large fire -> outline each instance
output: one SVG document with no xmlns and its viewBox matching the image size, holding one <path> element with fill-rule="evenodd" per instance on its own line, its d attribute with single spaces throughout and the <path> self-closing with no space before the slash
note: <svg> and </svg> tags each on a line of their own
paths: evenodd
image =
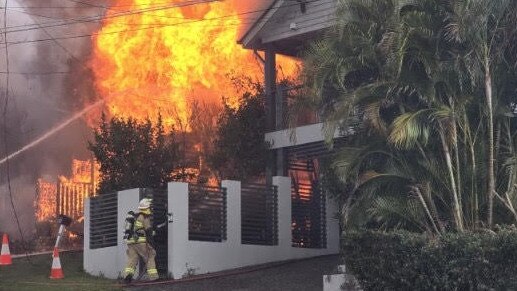
<svg viewBox="0 0 517 291">
<path fill-rule="evenodd" d="M 92 161 L 83 161 L 74 159 L 72 163 L 72 173 L 71 177 L 59 176 L 56 183 L 50 182 L 43 179 L 38 179 L 37 190 L 38 197 L 35 201 L 36 215 L 37 221 L 46 221 L 55 217 L 59 214 L 67 215 L 75 220 L 80 219 L 83 215 L 84 199 L 94 195 L 95 184 L 99 177 L 99 169 L 97 165 L 92 165 Z"/>
<path fill-rule="evenodd" d="M 57 200 L 57 185 L 54 183 L 46 181 L 40 178 L 37 183 L 37 196 L 35 202 L 35 206 L 36 212 L 35 214 L 37 221 L 45 221 L 52 218 L 56 218 Z"/>
<path fill-rule="evenodd" d="M 236 43 L 239 28 L 245 20 L 246 16 L 240 18 L 232 1 L 134 0 L 114 0 L 112 8 L 108 11 L 98 35 L 94 39 L 94 50 L 91 65 L 95 75 L 97 91 L 105 101 L 110 114 L 125 117 L 156 120 L 159 112 L 167 125 L 182 124 L 188 123 L 188 103 L 192 100 L 221 104 L 222 96 L 233 106 L 238 106 L 237 90 L 232 83 L 230 76 L 248 76 L 261 81 L 263 74 L 261 65 L 251 51 L 244 49 Z M 298 68 L 297 62 L 287 58 L 279 58 L 278 63 L 283 76 L 294 76 Z"/>
</svg>

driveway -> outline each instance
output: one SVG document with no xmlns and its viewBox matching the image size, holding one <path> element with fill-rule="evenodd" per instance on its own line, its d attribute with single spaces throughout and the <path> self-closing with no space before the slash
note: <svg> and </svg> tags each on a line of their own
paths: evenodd
<svg viewBox="0 0 517 291">
<path fill-rule="evenodd" d="M 211 290 L 215 291 L 240 290 L 281 290 L 285 291 L 290 290 L 300 291 L 305 290 L 322 290 L 323 286 L 323 275 L 335 273 L 336 268 L 339 263 L 339 255 L 333 255 L 290 262 L 283 264 L 253 271 L 246 270 L 242 273 L 219 277 L 186 282 L 177 282 L 168 284 L 154 285 L 150 285 L 138 287 L 126 288 L 126 290 L 135 291 L 156 291 L 163 290 L 186 291 Z"/>
</svg>

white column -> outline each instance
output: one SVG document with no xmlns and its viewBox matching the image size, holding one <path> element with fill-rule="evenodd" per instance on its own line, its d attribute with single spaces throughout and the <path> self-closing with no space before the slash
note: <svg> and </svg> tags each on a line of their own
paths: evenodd
<svg viewBox="0 0 517 291">
<path fill-rule="evenodd" d="M 173 213 L 173 223 L 168 224 L 168 270 L 172 275 L 174 279 L 180 278 L 185 272 L 185 265 L 186 261 L 185 256 L 187 252 L 188 236 L 188 184 L 186 183 L 173 182 L 168 184 L 168 212 Z"/>
<path fill-rule="evenodd" d="M 278 186 L 278 237 L 280 249 L 290 249 L 292 244 L 292 230 L 291 199 L 291 178 L 279 176 L 275 176 L 273 179 L 273 185 Z"/>
<path fill-rule="evenodd" d="M 91 219 L 90 212 L 90 198 L 86 198 L 84 202 L 84 207 L 83 211 L 84 215 L 83 226 L 83 269 L 88 271 L 89 270 L 91 265 L 90 261 L 91 257 L 90 250 L 90 217 Z"/>
<path fill-rule="evenodd" d="M 239 181 L 224 180 L 222 183 L 222 187 L 227 188 L 227 242 L 230 246 L 234 246 L 236 247 L 240 246 L 241 242 L 241 182 Z"/>
<path fill-rule="evenodd" d="M 117 263 L 118 269 L 121 273 L 124 268 L 127 261 L 127 255 L 126 253 L 127 247 L 126 243 L 123 238 L 124 234 L 124 229 L 126 216 L 129 211 L 137 212 L 140 198 L 140 189 L 132 189 L 130 190 L 121 191 L 117 193 L 118 197 L 117 222 Z M 138 267 L 136 271 L 138 272 Z"/>
</svg>

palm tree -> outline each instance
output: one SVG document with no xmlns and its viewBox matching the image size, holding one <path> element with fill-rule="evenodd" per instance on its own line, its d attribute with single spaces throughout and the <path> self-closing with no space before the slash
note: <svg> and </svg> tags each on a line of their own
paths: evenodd
<svg viewBox="0 0 517 291">
<path fill-rule="evenodd" d="M 336 158 L 335 164 L 344 181 L 355 185 L 353 195 L 362 194 L 370 203 L 354 197 L 360 207 L 369 207 L 371 213 L 380 213 L 374 209 L 391 209 L 393 213 L 403 213 L 396 207 L 408 207 L 412 200 L 400 203 L 406 194 L 417 195 L 422 213 L 417 224 L 438 233 L 443 229 L 442 217 L 449 219 L 445 212 L 449 211 L 455 230 L 462 231 L 466 221 L 469 227 L 478 227 L 480 210 L 479 189 L 487 188 L 488 224 L 493 224 L 493 197 L 497 194 L 495 190 L 494 162 L 493 87 L 494 77 L 508 72 L 508 64 L 502 61 L 511 39 L 516 39 L 508 27 L 515 27 L 514 13 L 506 11 L 512 1 L 498 1 L 488 6 L 489 12 L 484 16 L 481 10 L 482 4 L 490 1 L 475 0 L 455 1 L 423 0 L 419 1 L 387 0 L 370 1 L 349 0 L 340 2 L 339 23 L 324 39 L 315 43 L 306 54 L 306 75 L 308 84 L 314 93 L 310 103 L 317 105 L 332 133 L 337 126 L 347 126 L 351 116 L 362 121 L 355 132 L 367 132 L 356 136 L 365 146 L 373 140 L 383 140 L 385 158 L 379 158 L 379 149 L 372 151 L 368 146 L 353 150 L 354 156 L 348 157 L 346 151 Z M 387 201 L 380 190 L 387 188 L 371 186 L 392 184 L 396 180 L 401 186 L 395 192 L 406 193 L 398 197 L 391 195 Z M 476 96 L 484 96 L 488 109 L 486 130 L 477 115 L 484 107 Z M 487 167 L 477 166 L 485 140 Z M 517 86 L 506 81 L 504 88 L 509 92 Z M 514 214 L 513 202 L 507 202 L 503 204 Z M 374 203 L 374 194 L 384 199 L 382 203 Z M 487 185 L 479 184 L 476 178 L 487 181 Z M 486 140 L 479 137 L 485 130 L 487 134 Z M 478 18 L 481 25 L 472 27 Z M 505 181 L 516 179 L 511 174 Z M 404 158 L 410 152 L 411 160 Z"/>
<path fill-rule="evenodd" d="M 339 37 L 333 35 L 314 45 L 308 55 L 308 75 L 315 76 L 311 80 L 317 96 L 324 96 L 320 101 L 321 108 L 331 128 L 330 133 L 338 121 L 346 120 L 351 113 L 360 111 L 364 120 L 396 146 L 408 142 L 412 145 L 426 142 L 428 131 L 420 131 L 421 128 L 409 127 L 410 123 L 416 120 L 412 112 L 436 97 L 433 91 L 433 80 L 423 72 L 436 65 L 428 60 L 432 58 L 429 52 L 417 48 L 429 45 L 435 24 L 423 18 L 414 7 L 399 5 L 398 1 L 343 1 L 340 12 L 345 20 L 335 31 Z M 443 132 L 446 127 L 441 122 L 439 127 L 445 154 L 447 158 L 454 200 L 454 219 L 459 230 L 463 229 L 460 201 L 452 172 L 451 154 Z M 392 117 L 382 116 L 381 111 L 392 111 Z M 420 27 L 412 26 L 413 23 L 426 24 Z"/>
<path fill-rule="evenodd" d="M 447 15 L 448 24 L 446 28 L 448 41 L 455 43 L 456 47 L 462 47 L 461 56 L 467 60 L 470 72 L 474 81 L 479 82 L 483 86 L 486 105 L 487 125 L 487 166 L 487 182 L 488 214 L 487 223 L 491 227 L 493 223 L 494 196 L 496 192 L 496 182 L 494 165 L 495 161 L 494 134 L 494 91 L 493 84 L 498 67 L 505 64 L 504 53 L 507 47 L 516 39 L 508 37 L 506 26 L 511 25 L 515 26 L 514 1 L 508 0 L 493 1 L 481 0 L 467 0 L 465 1 L 452 1 L 451 10 Z"/>
</svg>

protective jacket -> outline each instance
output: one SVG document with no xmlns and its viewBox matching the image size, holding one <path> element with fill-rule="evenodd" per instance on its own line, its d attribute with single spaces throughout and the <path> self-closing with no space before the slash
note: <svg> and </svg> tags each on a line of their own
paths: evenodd
<svg viewBox="0 0 517 291">
<path fill-rule="evenodd" d="M 152 231 L 151 216 L 147 214 L 140 212 L 137 216 L 137 217 L 134 223 L 134 235 L 129 237 L 127 240 L 127 244 L 144 243 L 148 242 L 150 238 L 148 237 L 152 235 Z"/>
</svg>

